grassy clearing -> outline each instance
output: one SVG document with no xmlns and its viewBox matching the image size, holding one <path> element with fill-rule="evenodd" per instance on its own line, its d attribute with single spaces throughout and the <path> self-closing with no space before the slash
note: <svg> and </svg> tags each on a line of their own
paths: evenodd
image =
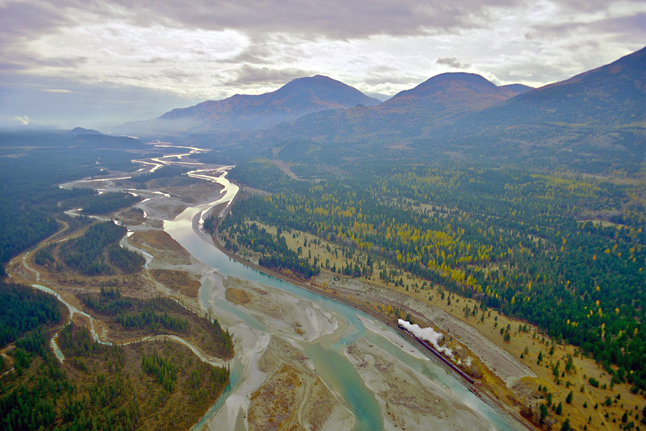
<svg viewBox="0 0 646 431">
<path fill-rule="evenodd" d="M 176 291 L 190 298 L 197 298 L 200 286 L 201 286 L 200 282 L 194 279 L 186 272 L 174 270 L 152 269 L 148 272 L 158 281 L 167 287 Z"/>
</svg>

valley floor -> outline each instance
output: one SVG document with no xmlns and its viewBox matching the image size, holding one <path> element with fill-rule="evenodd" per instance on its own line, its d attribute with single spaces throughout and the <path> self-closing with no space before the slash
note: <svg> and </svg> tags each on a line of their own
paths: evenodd
<svg viewBox="0 0 646 431">
<path fill-rule="evenodd" d="M 216 357 L 197 337 L 167 337 L 167 341 L 189 349 L 201 362 L 234 368 L 234 388 L 231 393 L 225 391 L 226 403 L 222 408 L 195 411 L 190 419 L 194 423 L 206 413 L 199 423 L 198 429 L 352 429 L 356 424 L 356 418 L 336 388 L 327 383 L 303 346 L 313 341 L 324 346 L 333 345 L 345 332 L 344 323 L 312 302 L 296 299 L 278 289 L 233 277 L 223 277 L 193 256 L 164 231 L 164 222 L 173 219 L 190 205 L 210 201 L 222 191 L 213 183 L 200 183 L 194 187 L 164 187 L 162 192 L 136 190 L 148 200 L 137 205 L 144 214 L 125 210 L 113 215 L 127 226 L 130 233 L 125 246 L 144 253 L 147 263 L 140 273 L 116 277 L 110 276 L 89 277 L 56 271 L 36 264 L 32 258 L 36 250 L 54 241 L 63 242 L 83 232 L 68 232 L 66 227 L 33 250 L 17 257 L 7 266 L 13 282 L 47 285 L 78 310 L 84 309 L 79 296 L 117 285 L 125 296 L 143 299 L 158 295 L 171 298 L 187 310 L 202 316 L 205 309 L 216 310 L 219 322 L 230 331 L 236 343 L 236 356 L 231 360 Z M 352 306 L 397 330 L 397 318 L 410 314 L 411 319 L 422 326 L 433 326 L 450 338 L 452 346 L 474 361 L 476 378 L 483 386 L 469 386 L 481 399 L 507 417 L 516 429 L 535 428 L 523 416 L 536 415 L 537 406 L 550 392 L 553 400 L 564 400 L 571 391 L 574 395 L 571 404 L 564 404 L 562 416 L 550 411 L 548 423 L 560 424 L 567 417 L 576 429 L 610 429 L 618 427 L 620 410 L 642 408 L 643 400 L 632 394 L 625 385 L 611 385 L 610 379 L 596 363 L 580 356 L 572 346 L 555 344 L 530 325 L 510 319 L 494 311 L 475 317 L 463 311 L 474 308 L 476 302 L 453 295 L 453 303 L 441 299 L 437 288 L 418 291 L 412 286 L 423 281 L 408 275 L 406 285 L 395 289 L 373 279 L 345 277 L 325 270 L 309 281 L 296 280 L 258 266 L 257 257 L 247 250 L 232 254 L 224 249 L 216 239 L 215 244 L 232 258 L 329 298 Z M 374 393 L 384 429 L 428 429 L 429 424 L 448 429 L 489 429 L 489 423 L 434 382 L 404 365 L 389 353 L 362 337 L 344 349 L 343 354 L 354 366 L 370 391 Z M 76 323 L 94 328 L 100 340 L 126 343 L 147 337 L 145 333 L 128 333 L 94 315 L 94 322 L 77 314 Z M 314 245 L 310 235 L 299 232 L 287 241 L 294 251 L 306 238 L 310 244 L 302 249 L 324 260 L 335 259 L 322 242 Z M 382 330 L 366 320 L 366 331 L 383 337 L 412 357 L 425 359 L 425 349 L 413 350 L 391 332 Z M 563 365 L 572 356 L 573 370 L 555 377 L 552 366 L 558 362 Z M 499 331 L 509 327 L 510 341 L 506 342 Z M 244 311 L 251 319 L 241 321 L 235 310 Z M 592 387 L 587 381 L 592 377 L 600 382 L 600 387 Z M 266 331 L 247 322 L 256 320 Z M 412 340 L 409 335 L 400 331 L 400 335 Z M 544 359 L 537 364 L 539 352 Z M 206 297 L 205 285 L 210 287 Z"/>
</svg>

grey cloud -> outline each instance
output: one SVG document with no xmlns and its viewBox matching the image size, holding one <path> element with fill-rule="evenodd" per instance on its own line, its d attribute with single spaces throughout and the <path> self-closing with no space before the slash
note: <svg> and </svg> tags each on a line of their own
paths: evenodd
<svg viewBox="0 0 646 431">
<path fill-rule="evenodd" d="M 540 88 L 546 82 L 557 82 L 568 78 L 573 75 L 562 69 L 557 67 L 548 65 L 541 63 L 535 59 L 528 59 L 519 64 L 509 65 L 491 70 L 493 74 L 491 81 L 499 85 L 498 82 L 507 83 L 522 83 Z M 583 71 L 583 68 L 579 68 L 578 71 Z"/>
<path fill-rule="evenodd" d="M 369 86 L 375 86 L 379 85 L 386 86 L 392 85 L 396 86 L 407 85 L 417 85 L 430 77 L 426 77 L 422 79 L 411 76 L 392 76 L 392 74 L 389 76 L 379 75 L 365 78 L 361 82 Z"/>
<path fill-rule="evenodd" d="M 219 63 L 261 65 L 275 63 L 296 62 L 309 55 L 299 45 L 303 40 L 295 40 L 293 36 L 282 34 L 262 34 L 251 37 L 250 44 L 238 54 L 222 60 L 218 60 Z"/>
<path fill-rule="evenodd" d="M 72 68 L 82 63 L 85 58 L 42 58 L 25 43 L 61 29 L 83 24 L 110 23 L 139 25 L 181 29 L 236 30 L 249 36 L 251 45 L 240 53 L 227 59 L 218 58 L 214 73 L 214 84 L 220 91 L 225 86 L 275 87 L 297 77 L 334 72 L 322 70 L 310 71 L 299 70 L 299 60 L 308 56 L 303 40 L 344 40 L 382 35 L 411 36 L 423 34 L 458 34 L 465 29 L 495 25 L 488 15 L 488 6 L 521 10 L 530 0 L 374 0 L 330 0 L 326 2 L 311 0 L 196 0 L 184 2 L 177 0 L 113 0 L 109 2 L 92 0 L 0 0 L 0 115 L 27 115 L 39 122 L 45 115 L 45 107 L 67 113 L 73 118 L 99 118 L 97 112 L 104 113 L 106 118 L 136 119 L 141 113 L 131 107 L 145 105 L 163 110 L 190 104 L 176 95 L 133 87 L 100 85 L 92 86 L 44 77 L 27 80 L 26 75 L 15 81 L 15 90 L 6 86 L 26 68 L 37 74 L 41 65 Z M 593 51 L 603 51 L 610 34 L 622 43 L 626 34 L 626 40 L 621 49 L 638 49 L 646 38 L 646 20 L 643 13 L 624 18 L 601 19 L 591 23 L 579 23 L 576 7 L 586 11 L 606 10 L 620 0 L 549 0 L 572 17 L 571 24 L 535 27 L 526 30 L 535 46 L 540 46 L 540 40 L 562 38 L 582 29 L 589 35 L 586 42 L 577 42 L 581 37 L 572 38 L 576 43 L 600 43 L 597 50 L 588 47 L 574 59 L 566 58 L 571 70 L 582 71 L 588 68 L 582 57 Z M 564 69 L 542 65 L 538 55 L 511 65 L 507 62 L 496 70 L 486 70 L 504 82 L 522 81 L 533 85 L 566 78 Z M 419 78 L 420 72 L 386 67 L 370 71 L 358 79 L 349 71 L 339 72 L 382 93 L 406 85 L 416 85 L 431 76 Z M 157 57 L 158 52 L 150 50 L 148 56 L 156 77 L 180 81 L 190 79 L 173 68 L 179 65 L 178 59 Z M 129 74 L 124 68 L 122 76 L 105 76 L 100 79 L 118 79 L 133 84 L 150 78 L 143 75 Z M 465 60 L 477 66 L 478 59 L 444 57 L 437 63 L 463 68 Z M 74 93 L 45 93 L 42 89 L 68 89 Z M 75 71 L 77 80 L 95 81 L 97 77 L 80 75 Z M 106 105 L 105 111 L 97 111 L 97 104 L 102 99 Z M 358 64 L 370 54 L 358 54 L 354 59 Z M 431 59 L 450 51 L 428 52 Z M 11 104 L 22 109 L 14 113 Z M 118 37 L 118 29 L 109 28 Z M 73 103 L 81 108 L 73 111 Z M 126 30 L 120 37 L 129 37 Z"/>
<path fill-rule="evenodd" d="M 210 1 L 194 1 L 191 7 L 169 0 L 152 3 L 146 2 L 126 2 L 122 0 L 122 6 L 137 13 L 129 14 L 127 18 L 140 25 L 150 25 L 158 19 L 168 25 L 186 26 L 211 30 L 236 29 L 251 34 L 257 35 L 265 33 L 280 32 L 336 39 L 363 37 L 379 34 L 392 34 L 397 35 L 418 34 L 433 30 L 447 29 L 466 24 L 470 14 L 479 9 L 477 1 L 463 0 L 467 4 L 465 8 L 448 8 L 431 5 L 420 5 L 414 1 L 386 0 L 378 4 L 366 1 L 331 0 L 327 2 L 303 1 L 294 0 L 252 1 L 242 6 L 239 1 L 227 1 L 219 2 L 216 7 L 210 7 Z"/>
<path fill-rule="evenodd" d="M 77 0 L 28 0 L 20 2 L 10 0 L 0 11 L 0 33 L 4 38 L 31 37 L 49 32 L 54 28 L 95 20 L 115 19 L 141 26 L 159 25 L 176 28 L 196 28 L 208 30 L 238 30 L 260 40 L 272 33 L 292 34 L 304 38 L 324 38 L 340 40 L 385 35 L 405 36 L 410 35 L 454 33 L 461 30 L 489 25 L 488 12 L 490 7 L 504 8 L 524 6 L 527 0 L 454 0 L 450 2 L 443 0 L 382 0 L 378 2 L 367 0 L 329 0 L 325 2 L 314 0 L 225 0 L 216 2 L 212 0 L 195 0 L 188 2 L 173 0 L 117 0 L 108 2 Z M 565 12 L 606 10 L 613 1 L 603 0 L 554 0 Z M 261 64 L 265 56 L 247 52 L 237 62 Z"/>
<path fill-rule="evenodd" d="M 9 1 L 0 7 L 0 37 L 1 45 L 6 45 L 9 39 L 14 39 L 26 36 L 32 38 L 37 35 L 49 33 L 53 29 L 71 23 L 71 19 L 64 14 L 57 6 L 54 1 L 50 3 L 34 1 Z"/>
<path fill-rule="evenodd" d="M 226 63 L 238 63 L 261 64 L 266 64 L 270 63 L 268 58 L 272 56 L 272 50 L 262 44 L 257 45 L 251 45 L 240 53 L 230 58 L 220 61 Z"/>
<path fill-rule="evenodd" d="M 10 62 L 0 62 L 0 73 L 4 72 L 5 71 L 15 71 L 24 69 L 25 67 L 24 65 L 9 61 Z"/>
<path fill-rule="evenodd" d="M 646 13 L 642 13 L 631 16 L 599 20 L 588 25 L 589 27 L 597 31 L 626 34 L 631 34 L 635 36 L 635 38 L 642 42 L 646 39 Z"/>
<path fill-rule="evenodd" d="M 525 35 L 529 39 L 534 39 L 538 37 L 550 36 L 555 37 L 564 37 L 576 31 L 585 31 L 591 34 L 600 33 L 614 33 L 621 34 L 625 37 L 632 36 L 635 42 L 646 40 L 646 13 L 639 13 L 631 16 L 604 18 L 588 22 L 577 22 L 577 21 L 560 24 L 544 25 L 538 25 L 533 27 L 533 31 Z"/>
<path fill-rule="evenodd" d="M 174 69 L 167 69 L 162 72 L 162 75 L 173 80 L 178 81 L 183 81 L 189 79 L 195 78 L 196 76 L 195 74 L 191 73 L 181 70 L 172 68 Z"/>
<path fill-rule="evenodd" d="M 43 67 L 75 68 L 89 61 L 89 58 L 84 56 L 57 56 L 45 57 L 39 54 L 31 53 L 26 50 L 15 49 L 9 46 L 4 46 L 0 43 L 0 58 L 6 60 L 0 64 L 0 71 L 7 70 L 25 70 Z"/>
<path fill-rule="evenodd" d="M 608 9 L 609 4 L 614 2 L 607 0 L 559 0 L 554 2 L 563 9 L 563 13 L 579 13 L 583 12 L 590 13 Z M 639 0 L 630 0 L 621 3 L 628 4 L 633 4 L 638 5 L 644 1 Z M 621 2 L 615 1 L 616 4 Z"/>
<path fill-rule="evenodd" d="M 460 28 L 476 26 L 475 22 L 485 22 L 486 12 L 488 6 L 506 7 L 520 4 L 524 0 L 455 0 L 449 5 L 440 0 L 427 1 L 409 0 L 382 0 L 378 2 L 366 0 L 331 0 L 324 2 L 313 0 L 253 0 L 242 3 L 237 0 L 227 0 L 216 2 L 212 0 L 196 0 L 189 2 L 170 0 L 149 1 L 145 0 L 118 0 L 110 2 L 88 2 L 80 0 L 52 0 L 47 3 L 33 0 L 25 2 L 9 2 L 2 14 L 11 28 L 20 27 L 24 33 L 42 31 L 57 26 L 68 25 L 71 19 L 86 20 L 91 16 L 117 19 L 141 26 L 160 25 L 170 27 L 215 30 L 233 29 L 258 36 L 268 33 L 282 33 L 304 35 L 334 39 L 363 38 L 375 35 L 409 35 L 442 33 Z"/>
<path fill-rule="evenodd" d="M 278 84 L 282 85 L 296 78 L 315 75 L 314 72 L 295 69 L 273 69 L 265 67 L 257 68 L 246 65 L 240 69 L 236 78 L 226 83 L 225 85 L 235 86 L 244 85 L 263 85 Z"/>
<path fill-rule="evenodd" d="M 440 58 L 437 60 L 437 64 L 444 65 L 454 68 L 461 69 L 465 69 L 469 67 L 470 65 L 468 64 L 459 62 L 457 58 L 453 57 L 443 57 L 445 58 Z"/>
<path fill-rule="evenodd" d="M 148 59 L 143 61 L 144 63 L 153 64 L 157 64 L 162 63 L 170 61 L 166 59 L 161 57 L 155 56 L 157 57 L 152 57 Z"/>
</svg>

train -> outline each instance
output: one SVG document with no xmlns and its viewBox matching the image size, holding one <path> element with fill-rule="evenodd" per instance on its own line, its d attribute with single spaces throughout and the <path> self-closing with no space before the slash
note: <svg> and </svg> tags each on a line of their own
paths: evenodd
<svg viewBox="0 0 646 431">
<path fill-rule="evenodd" d="M 444 363 L 456 372 L 462 377 L 470 383 L 480 386 L 480 382 L 475 380 L 454 364 L 443 356 L 432 346 L 425 340 L 419 338 L 410 332 L 407 328 L 400 324 L 398 324 L 399 327 L 415 337 L 419 342 L 436 356 Z"/>
</svg>

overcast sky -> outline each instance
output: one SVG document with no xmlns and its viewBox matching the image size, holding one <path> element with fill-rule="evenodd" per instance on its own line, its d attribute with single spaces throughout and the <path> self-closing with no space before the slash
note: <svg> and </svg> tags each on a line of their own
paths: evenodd
<svg viewBox="0 0 646 431">
<path fill-rule="evenodd" d="M 440 73 L 452 71 L 476 72 L 497 84 L 522 83 L 536 87 L 560 80 L 613 61 L 643 47 L 646 40 L 646 1 L 582 0 L 372 0 L 251 0 L 218 1 L 136 0 L 71 0 L 27 1 L 0 0 L 0 126 L 28 124 L 97 127 L 156 116 L 172 108 L 189 106 L 207 99 L 222 99 L 237 93 L 256 94 L 275 90 L 293 78 L 321 74 L 343 81 L 366 93 L 396 94 Z"/>
</svg>

